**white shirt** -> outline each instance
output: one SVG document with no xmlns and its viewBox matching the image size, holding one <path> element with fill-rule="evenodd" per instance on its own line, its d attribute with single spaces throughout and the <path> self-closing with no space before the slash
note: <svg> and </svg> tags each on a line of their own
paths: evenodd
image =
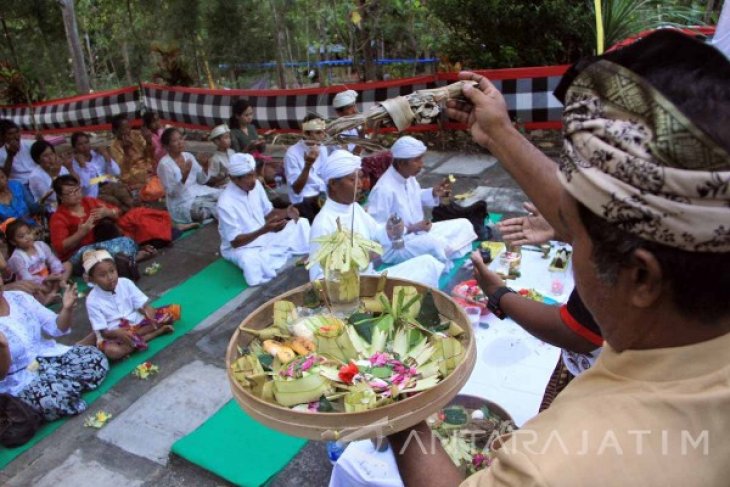
<svg viewBox="0 0 730 487">
<path fill-rule="evenodd" d="M 249 234 L 263 227 L 265 223 L 265 217 L 272 211 L 273 207 L 258 179 L 253 189 L 247 192 L 238 187 L 234 182 L 229 182 L 217 202 L 219 225 L 219 231 L 221 239 L 221 251 L 224 252 L 232 248 L 231 243 L 238 235 Z M 257 239 L 243 246 L 248 248 L 261 247 L 263 239 Z"/>
<path fill-rule="evenodd" d="M 133 325 L 140 323 L 145 317 L 139 310 L 147 303 L 148 299 L 131 280 L 119 276 L 116 288 L 112 292 L 106 291 L 97 286 L 93 287 L 86 299 L 86 307 L 90 322 L 94 331 L 113 330 L 119 327 L 123 318 Z"/>
<path fill-rule="evenodd" d="M 182 179 L 182 173 L 178 165 L 169 155 L 165 155 L 158 163 L 157 174 L 165 190 L 167 208 L 173 220 L 179 222 L 190 222 L 190 212 L 196 196 L 219 195 L 221 190 L 204 185 L 209 180 L 207 175 L 193 155 L 187 152 L 181 153 L 185 159 L 193 163 L 190 172 L 184 183 Z"/>
<path fill-rule="evenodd" d="M 433 195 L 432 188 L 422 189 L 415 177 L 405 178 L 391 165 L 377 182 L 371 191 L 368 198 L 367 211 L 377 222 L 385 223 L 392 214 L 398 214 L 407 226 L 420 222 L 424 219 L 423 206 L 432 207 L 439 205 L 439 198 Z"/>
<path fill-rule="evenodd" d="M 318 157 L 310 169 L 308 179 L 300 193 L 294 193 L 292 186 L 303 171 L 305 163 L 304 156 L 311 149 L 301 140 L 287 149 L 284 159 L 285 176 L 288 184 L 288 194 L 292 204 L 298 204 L 302 202 L 304 198 L 318 195 L 322 192 L 326 191 L 326 185 L 319 175 L 318 172 L 319 167 L 326 162 L 327 156 L 327 148 L 320 145 Z"/>
<path fill-rule="evenodd" d="M 313 222 L 310 233 L 310 250 L 309 257 L 312 261 L 318 250 L 320 245 L 312 240 L 337 231 L 337 218 L 339 218 L 342 228 L 354 228 L 355 232 L 367 239 L 379 242 L 383 245 L 390 245 L 384 225 L 378 223 L 358 204 L 345 205 L 328 198 Z M 322 277 L 323 271 L 319 265 L 315 264 L 310 269 L 310 279 L 314 280 Z M 373 272 L 373 266 L 371 262 L 363 272 Z"/>
<path fill-rule="evenodd" d="M 41 198 L 47 193 L 52 190 L 52 177 L 39 165 L 37 165 L 30 174 L 28 180 L 29 188 L 34 200 L 40 204 L 41 202 Z M 55 192 L 51 192 L 51 195 L 45 200 L 44 207 L 47 212 L 51 213 L 56 211 L 57 205 L 57 197 Z M 62 165 L 58 176 L 69 174 L 68 170 Z"/>
<path fill-rule="evenodd" d="M 217 150 L 210 158 L 207 172 L 209 178 L 213 178 L 229 174 L 229 165 L 230 157 L 236 153 L 230 148 L 225 152 Z"/>
<path fill-rule="evenodd" d="M 64 332 L 58 329 L 56 323 L 57 315 L 43 306 L 30 295 L 19 291 L 3 291 L 3 297 L 7 300 L 9 307 L 9 314 L 0 318 L 0 332 L 4 333 L 8 340 L 11 358 L 10 368 L 4 379 L 0 380 L 0 392 L 16 394 L 24 389 L 36 376 L 26 369 L 37 357 L 51 357 L 65 354 L 71 348 L 43 336 L 57 337 L 69 334 L 71 330 Z"/>
<path fill-rule="evenodd" d="M 105 158 L 98 152 L 91 150 L 91 159 L 86 163 L 85 167 L 81 167 L 75 157 L 71 163 L 74 171 L 80 180 L 84 196 L 93 197 L 98 197 L 100 187 L 98 182 L 92 184 L 90 181 L 95 178 L 105 175 L 109 175 L 119 177 L 121 174 L 121 170 L 117 162 L 112 159 L 107 163 Z"/>
<path fill-rule="evenodd" d="M 21 181 L 23 184 L 27 184 L 31 172 L 38 166 L 32 158 L 30 153 L 30 149 L 34 142 L 26 139 L 21 139 L 20 144 L 20 148 L 13 160 L 10 176 L 10 179 Z M 7 158 L 7 151 L 4 145 L 0 150 L 0 166 L 4 165 Z"/>
</svg>

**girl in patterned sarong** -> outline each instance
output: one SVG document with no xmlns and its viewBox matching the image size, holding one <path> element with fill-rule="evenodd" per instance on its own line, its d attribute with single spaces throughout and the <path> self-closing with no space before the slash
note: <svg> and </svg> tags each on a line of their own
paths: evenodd
<svg viewBox="0 0 730 487">
<path fill-rule="evenodd" d="M 144 350 L 148 348 L 147 342 L 155 337 L 173 332 L 173 323 L 180 319 L 181 313 L 180 305 L 174 304 L 154 309 L 148 302 L 148 298 L 131 280 L 119 277 L 113 257 L 106 250 L 97 250 L 84 253 L 83 265 L 87 278 L 94 286 L 86 299 L 86 306 L 90 322 L 96 335 L 97 347 L 105 353 L 110 360 L 122 359 L 136 350 Z"/>
</svg>

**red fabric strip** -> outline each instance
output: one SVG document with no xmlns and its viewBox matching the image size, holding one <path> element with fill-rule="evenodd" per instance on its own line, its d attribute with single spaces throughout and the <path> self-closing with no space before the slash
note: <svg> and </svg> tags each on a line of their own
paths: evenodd
<svg viewBox="0 0 730 487">
<path fill-rule="evenodd" d="M 580 324 L 570 313 L 567 308 L 567 304 L 560 307 L 560 316 L 565 325 L 580 336 L 589 341 L 598 347 L 602 346 L 603 342 L 603 338 L 594 332 Z"/>
</svg>

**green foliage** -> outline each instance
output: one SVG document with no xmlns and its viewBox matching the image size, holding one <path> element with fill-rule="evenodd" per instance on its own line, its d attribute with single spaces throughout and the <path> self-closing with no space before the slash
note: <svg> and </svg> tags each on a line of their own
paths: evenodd
<svg viewBox="0 0 730 487">
<path fill-rule="evenodd" d="M 646 30 L 663 26 L 682 26 L 701 25 L 704 13 L 704 9 L 696 2 L 669 1 L 665 0 L 603 0 L 602 13 L 606 48 L 631 36 Z M 595 8 L 592 8 L 591 12 L 595 12 Z M 595 22 L 593 31 L 595 36 Z"/>
<path fill-rule="evenodd" d="M 592 39 L 590 27 L 592 13 L 584 0 L 430 0 L 427 7 L 449 28 L 449 41 L 440 47 L 453 61 L 458 61 L 471 68 L 488 68 L 547 65 L 569 63 L 590 52 Z"/>
</svg>

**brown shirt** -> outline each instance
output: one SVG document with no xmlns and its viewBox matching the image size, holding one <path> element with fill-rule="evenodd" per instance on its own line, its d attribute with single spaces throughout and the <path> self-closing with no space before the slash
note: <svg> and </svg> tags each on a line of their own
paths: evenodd
<svg viewBox="0 0 730 487">
<path fill-rule="evenodd" d="M 616 352 L 607 344 L 593 367 L 574 380 L 556 399 L 551 407 L 530 421 L 497 451 L 495 461 L 490 468 L 467 479 L 461 487 L 512 486 L 604 486 L 653 485 L 714 486 L 727 485 L 730 478 L 730 414 L 730 333 L 713 340 L 677 348 Z"/>
<path fill-rule="evenodd" d="M 155 163 L 153 158 L 150 158 L 147 149 L 147 143 L 144 138 L 137 130 L 131 132 L 132 146 L 125 151 L 121 141 L 118 139 L 114 139 L 109 148 L 111 157 L 120 164 L 121 172 L 121 180 L 127 184 L 144 184 L 155 170 Z"/>
</svg>

